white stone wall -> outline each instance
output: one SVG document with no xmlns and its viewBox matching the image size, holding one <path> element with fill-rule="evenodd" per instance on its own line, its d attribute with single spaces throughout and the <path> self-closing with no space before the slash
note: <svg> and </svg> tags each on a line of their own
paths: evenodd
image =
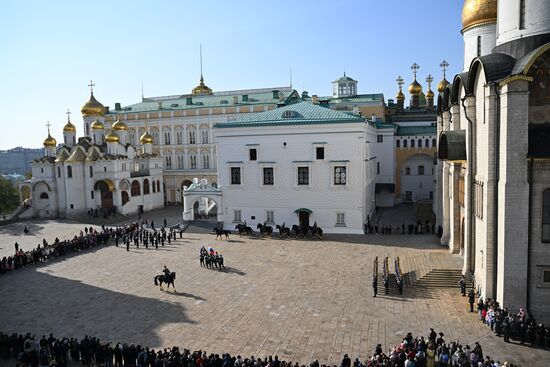
<svg viewBox="0 0 550 367">
<path fill-rule="evenodd" d="M 548 0 L 525 0 L 526 9 L 525 22 L 525 28 L 520 30 L 519 18 L 520 0 L 500 0 L 498 8 L 497 46 L 498 45 L 517 39 L 550 32 L 550 5 Z"/>
<path fill-rule="evenodd" d="M 297 214 L 293 212 L 299 208 L 308 208 L 314 212 L 310 217 L 310 226 L 316 221 L 318 226 L 328 233 L 363 233 L 363 224 L 366 218 L 364 204 L 368 199 L 364 198 L 366 182 L 364 178 L 366 149 L 364 123 L 344 123 L 327 125 L 230 128 L 221 128 L 215 130 L 218 149 L 219 184 L 223 192 L 224 209 L 224 224 L 226 228 L 233 229 L 234 210 L 242 210 L 242 220 L 255 229 L 256 223 L 263 223 L 266 219 L 266 210 L 275 211 L 275 222 L 279 224 L 283 222 L 288 226 L 298 223 Z M 333 184 L 333 167 L 341 165 L 347 166 L 347 184 L 342 186 Z M 310 186 L 297 185 L 297 170 L 298 166 L 308 166 L 310 171 Z M 263 185 L 262 178 L 263 167 L 274 167 L 274 186 Z M 230 167 L 241 167 L 242 177 L 242 185 L 230 185 Z M 323 146 L 325 150 L 325 160 L 315 160 L 315 146 Z M 336 226 L 336 217 L 338 212 L 345 213 L 345 227 Z M 256 148 L 258 152 L 258 161 L 249 161 L 249 148 Z"/>
<path fill-rule="evenodd" d="M 471 28 L 463 32 L 464 46 L 464 64 L 463 71 L 468 71 L 471 63 L 473 59 L 479 56 L 483 56 L 491 53 L 492 49 L 496 46 L 496 23 L 491 23 Z M 478 36 L 480 39 L 481 52 L 478 56 Z"/>
</svg>

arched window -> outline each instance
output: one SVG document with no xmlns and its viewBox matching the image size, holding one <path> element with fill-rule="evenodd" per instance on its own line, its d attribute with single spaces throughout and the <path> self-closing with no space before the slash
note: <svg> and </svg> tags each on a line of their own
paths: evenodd
<svg viewBox="0 0 550 367">
<path fill-rule="evenodd" d="M 550 188 L 543 191 L 543 195 L 542 226 L 542 242 L 550 242 Z"/>
<path fill-rule="evenodd" d="M 410 175 L 410 167 L 406 167 L 405 172 L 406 175 Z"/>
<path fill-rule="evenodd" d="M 155 181 L 152 181 L 152 192 L 155 193 L 156 191 L 156 186 Z"/>
<path fill-rule="evenodd" d="M 218 186 L 216 182 L 211 182 L 211 186 L 215 188 L 219 187 Z"/>
<path fill-rule="evenodd" d="M 437 141 L 434 137 L 432 140 L 432 147 L 436 147 L 437 143 Z"/>
<path fill-rule="evenodd" d="M 160 192 L 160 181 L 157 181 L 157 192 Z"/>
<path fill-rule="evenodd" d="M 429 148 L 429 139 L 425 139 L 425 147 L 428 148 Z"/>
<path fill-rule="evenodd" d="M 137 196 L 139 196 L 141 192 L 140 188 L 140 184 L 139 181 L 135 180 L 134 180 L 131 185 L 131 195 L 132 197 Z"/>
<path fill-rule="evenodd" d="M 424 167 L 425 166 L 422 165 L 418 166 L 418 175 L 424 175 Z"/>
<path fill-rule="evenodd" d="M 44 192 L 40 194 L 40 199 L 49 199 L 49 197 L 47 193 Z"/>
<path fill-rule="evenodd" d="M 396 141 L 396 148 L 400 148 L 400 141 L 398 138 Z"/>
<path fill-rule="evenodd" d="M 418 148 L 421 148 L 422 146 L 422 140 L 420 139 L 418 139 Z"/>
<path fill-rule="evenodd" d="M 143 182 L 143 194 L 145 195 L 149 194 L 150 190 L 149 180 L 147 179 L 146 178 Z"/>
<path fill-rule="evenodd" d="M 408 142 L 405 138 L 405 140 L 403 140 L 403 147 L 406 148 L 408 147 Z"/>
<path fill-rule="evenodd" d="M 415 140 L 413 139 L 411 139 L 411 146 L 410 144 L 411 148 L 413 148 L 415 147 Z"/>
</svg>

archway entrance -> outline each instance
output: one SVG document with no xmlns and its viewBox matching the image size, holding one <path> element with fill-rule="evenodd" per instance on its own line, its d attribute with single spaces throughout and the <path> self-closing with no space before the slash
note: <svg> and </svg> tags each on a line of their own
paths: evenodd
<svg viewBox="0 0 550 367">
<path fill-rule="evenodd" d="M 222 221 L 222 213 L 220 208 L 222 208 L 222 194 L 220 190 L 208 184 L 207 179 L 198 180 L 198 178 L 194 178 L 193 182 L 188 186 L 183 183 L 181 187 L 186 186 L 186 188 L 183 192 L 184 211 L 183 218 L 185 221 L 198 220 L 198 219 L 207 220 Z"/>
<path fill-rule="evenodd" d="M 95 182 L 94 189 L 100 192 L 101 202 L 101 208 L 105 209 L 109 209 L 113 208 L 113 194 L 114 186 L 111 181 L 103 180 Z"/>
<path fill-rule="evenodd" d="M 192 181 L 188 180 L 184 180 L 181 184 L 179 190 L 180 188 L 180 199 L 182 204 L 184 200 L 183 198 L 184 196 L 184 190 L 192 185 Z"/>
<path fill-rule="evenodd" d="M 298 214 L 298 221 L 301 227 L 302 226 L 309 226 L 310 216 L 312 213 L 313 212 L 309 209 L 305 208 L 301 208 L 294 211 Z"/>
</svg>

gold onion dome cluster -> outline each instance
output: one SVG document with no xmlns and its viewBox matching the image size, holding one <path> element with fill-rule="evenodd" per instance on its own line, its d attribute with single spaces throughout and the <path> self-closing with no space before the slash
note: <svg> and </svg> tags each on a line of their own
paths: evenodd
<svg viewBox="0 0 550 367">
<path fill-rule="evenodd" d="M 434 97 L 434 93 L 430 88 L 426 93 L 425 95 L 426 99 L 433 99 Z"/>
<path fill-rule="evenodd" d="M 104 128 L 104 124 L 100 121 L 97 118 L 91 125 L 91 129 L 94 130 L 103 130 Z"/>
<path fill-rule="evenodd" d="M 118 120 L 114 122 L 112 126 L 112 130 L 117 131 L 127 131 L 128 128 L 126 124 L 123 122 L 117 119 Z"/>
<path fill-rule="evenodd" d="M 144 135 L 141 135 L 140 140 L 141 144 L 153 144 L 153 139 L 152 135 L 150 135 L 147 131 L 142 134 Z"/>
<path fill-rule="evenodd" d="M 422 86 L 417 82 L 416 77 L 413 82 L 409 85 L 408 90 L 411 95 L 419 95 L 422 91 Z"/>
<path fill-rule="evenodd" d="M 476 25 L 480 24 L 496 22 L 497 18 L 497 0 L 465 0 L 464 3 L 462 13 L 462 22 L 463 30 Z"/>
<path fill-rule="evenodd" d="M 396 99 L 399 101 L 403 101 L 405 100 L 405 96 L 402 91 L 401 89 L 397 92 Z"/>
<path fill-rule="evenodd" d="M 66 132 L 76 132 L 76 127 L 68 120 L 64 127 L 63 126 L 63 131 Z"/>
<path fill-rule="evenodd" d="M 83 116 L 96 115 L 103 116 L 105 112 L 105 108 L 100 102 L 96 100 L 92 92 L 90 98 L 83 106 L 82 105 L 81 112 Z"/>
<path fill-rule="evenodd" d="M 48 136 L 43 142 L 44 147 L 55 147 L 57 144 L 56 139 L 51 136 L 49 132 L 48 131 Z"/>
<path fill-rule="evenodd" d="M 445 89 L 449 83 L 444 77 L 438 84 L 437 89 L 439 93 L 443 93 Z"/>
<path fill-rule="evenodd" d="M 117 135 L 112 131 L 110 131 L 105 137 L 105 141 L 108 143 L 116 143 L 120 141 L 119 136 Z"/>
</svg>

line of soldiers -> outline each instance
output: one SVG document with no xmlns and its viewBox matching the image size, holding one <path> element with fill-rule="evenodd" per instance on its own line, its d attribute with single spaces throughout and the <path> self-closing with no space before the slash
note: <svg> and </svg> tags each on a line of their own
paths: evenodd
<svg viewBox="0 0 550 367">
<path fill-rule="evenodd" d="M 120 242 L 126 245 L 126 250 L 129 251 L 132 242 L 138 249 L 140 243 L 144 245 L 147 250 L 149 248 L 149 244 L 157 249 L 158 249 L 159 245 L 164 246 L 165 242 L 171 243 L 172 240 L 176 240 L 177 231 L 171 227 L 167 230 L 163 226 L 159 232 L 155 229 L 151 230 L 147 230 L 137 225 L 128 226 L 116 229 L 114 235 L 114 243 L 117 248 Z M 184 231 L 180 229 L 179 234 L 181 239 Z"/>
<path fill-rule="evenodd" d="M 403 283 L 402 274 L 401 270 L 399 257 L 396 257 L 395 262 L 395 273 L 396 285 L 399 296 L 403 294 Z M 389 292 L 389 281 L 390 277 L 389 270 L 389 258 L 385 256 L 383 263 L 383 279 L 384 293 L 386 296 Z M 373 264 L 372 283 L 373 293 L 373 297 L 376 297 L 378 292 L 378 268 L 379 264 L 378 257 L 376 257 Z"/>
</svg>

